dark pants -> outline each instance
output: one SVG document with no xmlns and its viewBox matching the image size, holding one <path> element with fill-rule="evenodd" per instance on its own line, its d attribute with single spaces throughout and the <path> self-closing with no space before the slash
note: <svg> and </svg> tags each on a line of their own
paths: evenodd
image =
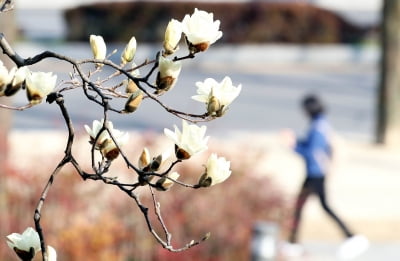
<svg viewBox="0 0 400 261">
<path fill-rule="evenodd" d="M 301 219 L 301 213 L 304 205 L 309 195 L 314 193 L 318 195 L 321 204 L 326 213 L 334 220 L 342 231 L 345 237 L 350 237 L 354 235 L 331 209 L 328 205 L 326 199 L 324 182 L 325 178 L 323 177 L 319 177 L 317 178 L 306 178 L 299 194 L 296 201 L 293 225 L 291 229 L 291 233 L 289 237 L 289 241 L 293 243 L 297 242 L 297 237 L 299 224 Z"/>
</svg>

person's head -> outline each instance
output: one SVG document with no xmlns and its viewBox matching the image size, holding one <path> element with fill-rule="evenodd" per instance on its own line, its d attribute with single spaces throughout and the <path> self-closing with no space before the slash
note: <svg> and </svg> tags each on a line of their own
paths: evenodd
<svg viewBox="0 0 400 261">
<path fill-rule="evenodd" d="M 314 118 L 324 113 L 325 111 L 325 109 L 320 99 L 315 95 L 311 94 L 312 95 L 306 95 L 303 99 L 302 104 L 303 108 L 306 113 L 310 118 Z"/>
</svg>

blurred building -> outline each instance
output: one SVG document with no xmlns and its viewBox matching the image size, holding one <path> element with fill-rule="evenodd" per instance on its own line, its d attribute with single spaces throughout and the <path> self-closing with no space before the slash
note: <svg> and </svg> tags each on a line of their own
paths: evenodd
<svg viewBox="0 0 400 261">
<path fill-rule="evenodd" d="M 23 36 L 29 39 L 43 39 L 47 40 L 62 39 L 66 37 L 67 33 L 67 26 L 64 17 L 64 9 L 74 8 L 80 5 L 85 5 L 99 3 L 109 3 L 109 0 L 71 0 L 67 1 L 57 0 L 53 1 L 39 0 L 35 1 L 25 0 L 16 0 L 16 13 L 18 26 Z M 359 27 L 371 26 L 375 26 L 379 23 L 382 0 L 355 0 L 351 1 L 343 0 L 223 0 L 218 2 L 242 3 L 245 2 L 261 2 L 286 4 L 290 3 L 301 4 L 311 4 L 317 7 L 331 11 L 343 18 L 347 22 Z M 217 1 L 204 0 L 200 0 L 199 3 L 217 3 Z M 116 0 L 111 2 L 140 2 L 138 1 Z M 159 0 L 159 2 L 171 2 L 168 0 Z M 187 1 L 178 1 L 181 2 L 189 2 Z M 142 1 L 145 2 L 152 2 L 150 1 Z"/>
</svg>

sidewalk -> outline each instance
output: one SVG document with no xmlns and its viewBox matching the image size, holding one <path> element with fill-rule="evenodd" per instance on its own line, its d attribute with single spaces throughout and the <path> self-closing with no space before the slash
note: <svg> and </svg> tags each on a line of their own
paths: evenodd
<svg viewBox="0 0 400 261">
<path fill-rule="evenodd" d="M 338 140 L 337 144 L 335 165 L 327 184 L 327 196 L 332 207 L 356 233 L 365 235 L 370 240 L 370 248 L 363 254 L 352 261 L 400 261 L 400 210 L 399 206 L 400 192 L 400 149 L 392 149 L 368 143 Z M 281 146 L 277 134 L 263 135 L 252 134 L 251 138 L 244 134 L 238 139 L 244 141 L 257 140 L 255 151 L 263 151 L 265 155 L 258 159 L 259 164 L 255 167 L 257 172 L 272 178 L 283 188 L 290 198 L 294 199 L 305 175 L 300 171 L 303 167 L 300 158 L 295 154 Z M 303 214 L 303 221 L 300 227 L 300 239 L 306 250 L 304 257 L 288 259 L 285 261 L 331 261 L 338 260 L 335 256 L 337 250 L 344 239 L 335 225 L 323 211 L 317 198 L 311 197 L 306 203 Z"/>
<path fill-rule="evenodd" d="M 400 241 L 397 242 L 389 242 L 385 243 L 381 242 L 371 242 L 371 246 L 368 250 L 358 257 L 351 261 L 396 261 L 400 260 Z M 306 252 L 304 256 L 300 258 L 295 258 L 287 259 L 287 261 L 334 261 L 339 260 L 335 258 L 337 248 L 340 245 L 332 243 L 312 241 L 308 241 L 304 243 Z"/>
</svg>

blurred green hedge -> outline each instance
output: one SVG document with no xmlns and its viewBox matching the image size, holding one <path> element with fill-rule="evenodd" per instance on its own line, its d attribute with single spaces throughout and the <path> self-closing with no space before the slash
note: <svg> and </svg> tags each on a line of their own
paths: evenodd
<svg viewBox="0 0 400 261">
<path fill-rule="evenodd" d="M 363 41 L 374 28 L 361 28 L 347 22 L 334 13 L 307 4 L 291 3 L 245 2 L 236 3 L 220 2 L 197 3 L 193 2 L 151 2 L 128 2 L 93 4 L 70 9 L 65 12 L 65 17 L 68 27 L 68 40 L 81 41 L 87 41 L 89 34 L 100 34 L 108 41 L 127 41 L 133 34 L 140 42 L 158 42 L 162 40 L 167 23 L 172 18 L 182 20 L 185 14 L 192 14 L 195 7 L 214 13 L 214 19 L 219 19 L 224 36 L 220 42 L 231 43 L 265 43 L 269 42 L 290 43 L 358 43 Z"/>
</svg>

